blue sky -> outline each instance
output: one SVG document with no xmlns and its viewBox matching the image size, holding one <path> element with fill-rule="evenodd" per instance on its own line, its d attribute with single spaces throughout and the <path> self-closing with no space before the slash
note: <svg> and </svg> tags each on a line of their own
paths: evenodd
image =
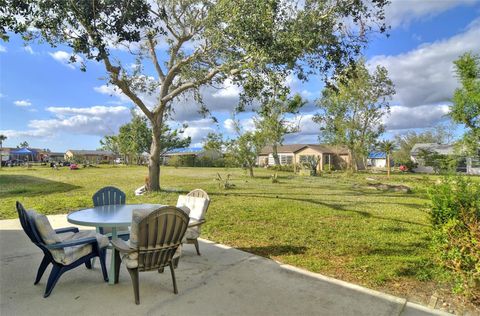
<svg viewBox="0 0 480 316">
<path fill-rule="evenodd" d="M 103 65 L 89 62 L 87 72 L 80 72 L 78 65 L 68 64 L 69 49 L 65 47 L 50 48 L 46 45 L 31 44 L 27 48 L 19 37 L 13 36 L 9 42 L 0 42 L 0 133 L 8 136 L 4 146 L 14 147 L 26 139 L 32 147 L 48 148 L 55 152 L 70 149 L 97 149 L 102 136 L 116 132 L 119 126 L 129 121 L 131 104 L 126 98 L 104 84 L 105 71 Z M 387 138 L 410 129 L 420 130 L 447 123 L 449 101 L 457 84 L 451 62 L 466 51 L 480 52 L 480 0 L 435 1 L 394 0 L 387 11 L 387 18 L 392 26 L 389 39 L 383 35 L 375 36 L 365 52 L 366 59 L 371 66 L 382 65 L 386 67 L 396 87 L 397 93 L 391 103 L 392 107 L 390 116 L 385 118 L 387 129 Z M 173 121 L 188 124 L 186 134 L 192 137 L 194 146 L 200 144 L 207 133 L 214 131 L 223 133 L 225 137 L 232 137 L 232 110 L 238 100 L 239 89 L 226 83 L 223 90 L 207 89 L 203 91 L 204 97 L 212 112 L 220 120 L 217 125 L 197 114 L 198 107 L 190 100 L 178 102 Z M 301 129 L 299 133 L 287 136 L 286 143 L 316 143 L 320 128 L 311 121 L 316 109 L 312 103 L 321 94 L 322 82 L 317 78 L 311 78 L 309 82 L 302 83 L 291 77 L 288 82 L 293 92 L 299 93 L 311 103 L 294 120 L 300 122 Z M 245 129 L 252 128 L 253 124 L 251 111 L 238 116 Z M 129 58 L 126 53 L 116 52 L 123 58 Z M 459 126 L 457 133 L 462 132 Z"/>
</svg>

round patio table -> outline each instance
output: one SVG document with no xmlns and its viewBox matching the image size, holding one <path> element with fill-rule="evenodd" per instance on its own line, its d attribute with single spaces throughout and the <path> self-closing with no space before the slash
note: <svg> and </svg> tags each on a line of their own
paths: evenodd
<svg viewBox="0 0 480 316">
<path fill-rule="evenodd" d="M 117 228 L 120 227 L 130 226 L 132 219 L 132 212 L 136 209 L 149 209 L 153 210 L 163 206 L 165 206 L 160 204 L 126 204 L 118 205 L 111 205 L 99 206 L 91 208 L 81 209 L 73 212 L 67 215 L 68 222 L 78 225 L 96 227 L 98 232 L 98 227 L 110 227 L 112 230 L 111 235 L 112 239 L 117 239 Z M 112 249 L 110 269 L 109 275 L 114 277 L 109 277 L 109 283 L 114 284 L 117 277 L 115 274 L 115 251 Z"/>
</svg>

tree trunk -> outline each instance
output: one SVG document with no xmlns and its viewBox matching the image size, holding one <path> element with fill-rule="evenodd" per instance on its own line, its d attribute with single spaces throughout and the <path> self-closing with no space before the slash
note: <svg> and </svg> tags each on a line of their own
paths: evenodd
<svg viewBox="0 0 480 316">
<path fill-rule="evenodd" d="M 254 177 L 253 167 L 251 164 L 249 167 L 249 173 L 250 177 L 254 178 L 252 177 Z"/>
<path fill-rule="evenodd" d="M 276 165 L 280 165 L 280 161 L 279 157 L 278 152 L 277 144 L 274 144 L 272 147 L 272 153 L 274 160 L 274 164 Z"/>
<path fill-rule="evenodd" d="M 387 153 L 387 162 L 386 160 L 387 168 L 387 177 L 389 180 L 390 176 L 390 155 L 391 154 Z"/>
<path fill-rule="evenodd" d="M 160 144 L 161 138 L 160 131 L 161 129 L 156 126 L 152 126 L 152 141 L 150 153 L 149 164 L 149 191 L 160 191 L 160 160 L 161 148 Z"/>
</svg>

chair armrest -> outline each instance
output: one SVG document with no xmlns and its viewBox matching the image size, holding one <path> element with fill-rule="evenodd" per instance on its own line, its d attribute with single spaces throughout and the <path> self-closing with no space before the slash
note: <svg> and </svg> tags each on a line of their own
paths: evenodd
<svg viewBox="0 0 480 316">
<path fill-rule="evenodd" d="M 188 224 L 188 228 L 190 228 L 194 227 L 199 226 L 205 223 L 207 221 L 204 219 L 200 220 L 193 220 Z"/>
<path fill-rule="evenodd" d="M 61 249 L 66 247 L 70 247 L 78 245 L 88 244 L 93 243 L 97 243 L 97 241 L 96 237 L 85 237 L 87 238 L 82 238 L 63 242 L 54 244 L 46 245 L 48 249 Z"/>
<path fill-rule="evenodd" d="M 72 232 L 76 233 L 80 231 L 79 230 L 77 227 L 67 227 L 63 228 L 55 229 L 55 231 L 58 235 L 59 234 L 67 232 Z"/>
<path fill-rule="evenodd" d="M 111 242 L 112 246 L 117 250 L 123 253 L 130 253 L 138 250 L 135 248 L 130 247 L 124 240 L 117 238 L 119 239 L 111 240 Z"/>
</svg>

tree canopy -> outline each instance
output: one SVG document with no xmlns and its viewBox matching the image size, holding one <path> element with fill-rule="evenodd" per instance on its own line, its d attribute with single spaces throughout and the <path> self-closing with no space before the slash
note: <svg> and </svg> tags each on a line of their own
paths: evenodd
<svg viewBox="0 0 480 316">
<path fill-rule="evenodd" d="M 348 148 L 352 157 L 351 162 L 355 168 L 359 158 L 365 158 L 368 151 L 377 141 L 378 137 L 384 132 L 384 126 L 381 119 L 389 112 L 389 100 L 395 92 L 392 81 L 388 77 L 387 69 L 378 65 L 373 73 L 369 72 L 362 58 L 358 63 L 346 69 L 340 78 L 326 87 L 322 93 L 322 97 L 316 102 L 321 112 L 315 115 L 314 121 L 320 124 L 321 133 L 320 138 L 328 143 L 344 145 Z"/>
</svg>

